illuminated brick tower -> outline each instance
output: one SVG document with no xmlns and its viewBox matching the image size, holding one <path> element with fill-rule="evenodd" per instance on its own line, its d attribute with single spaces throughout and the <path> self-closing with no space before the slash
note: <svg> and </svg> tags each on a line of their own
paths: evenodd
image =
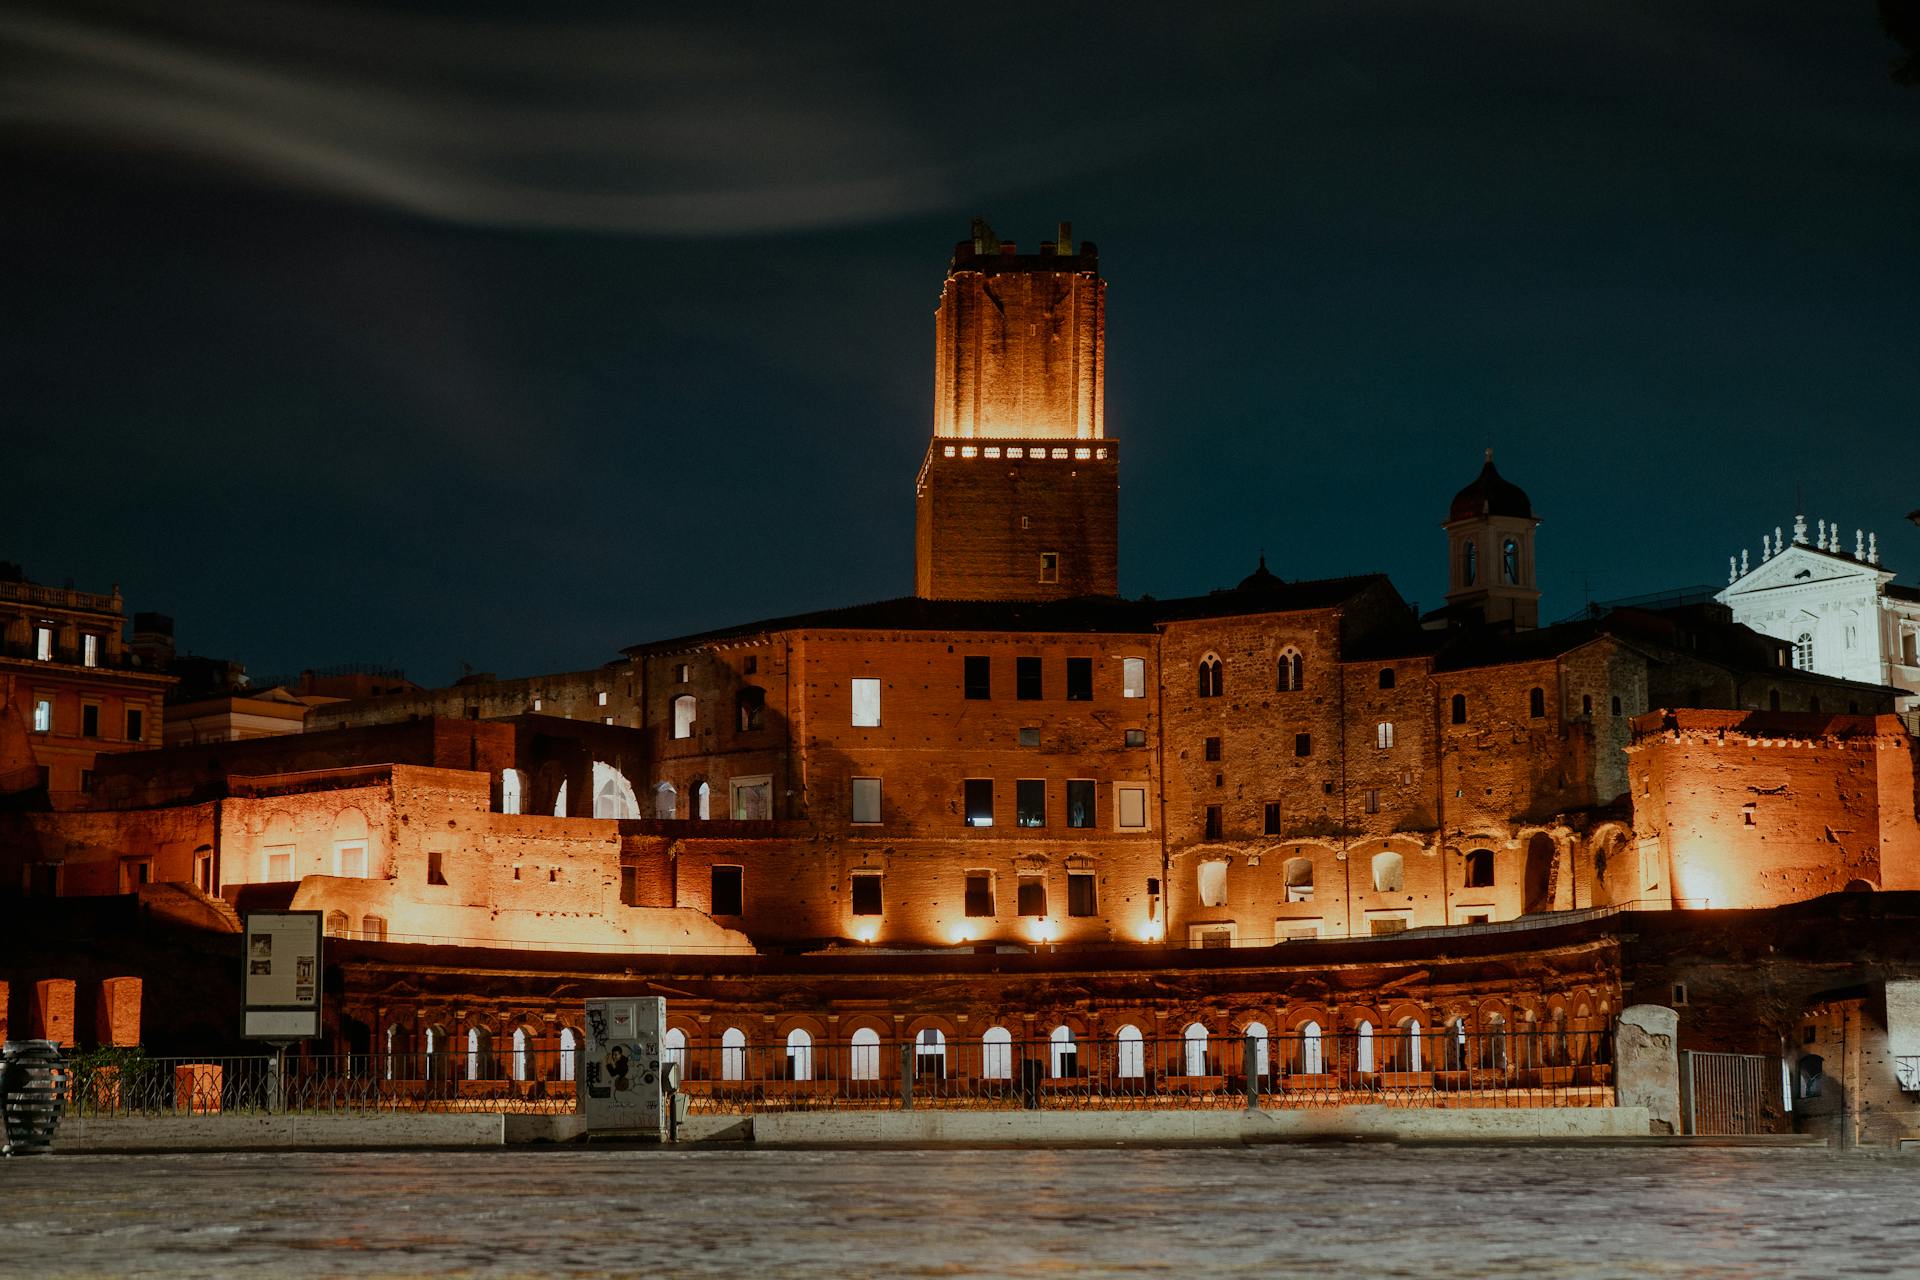
<svg viewBox="0 0 1920 1280">
<path fill-rule="evenodd" d="M 956 245 L 936 317 L 934 434 L 916 482 L 916 595 L 936 599 L 1030 600 L 1118 594 L 1118 450 L 1104 435 L 1104 289 L 1093 244 L 1074 245 L 1068 222 L 1035 254 L 1020 255 L 1013 243 L 1000 243 L 984 221 L 975 220 L 972 238 Z"/>
</svg>

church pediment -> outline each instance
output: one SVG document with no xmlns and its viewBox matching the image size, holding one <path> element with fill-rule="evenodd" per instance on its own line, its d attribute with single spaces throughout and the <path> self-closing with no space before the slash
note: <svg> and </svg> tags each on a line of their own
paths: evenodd
<svg viewBox="0 0 1920 1280">
<path fill-rule="evenodd" d="M 1735 597 L 1755 592 L 1780 590 L 1797 587 L 1823 586 L 1838 582 L 1857 582 L 1865 589 L 1877 591 L 1878 585 L 1894 577 L 1891 572 L 1873 565 L 1799 545 L 1790 545 L 1787 549 L 1753 567 L 1717 594 L 1716 598 L 1725 603 Z"/>
</svg>

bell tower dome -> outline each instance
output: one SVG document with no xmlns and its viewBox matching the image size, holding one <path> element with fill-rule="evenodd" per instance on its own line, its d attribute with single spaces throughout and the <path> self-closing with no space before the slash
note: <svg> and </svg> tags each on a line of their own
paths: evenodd
<svg viewBox="0 0 1920 1280">
<path fill-rule="evenodd" d="M 1524 629 L 1537 628 L 1539 592 L 1536 579 L 1535 534 L 1539 522 L 1524 491 L 1498 474 L 1490 447 L 1478 477 L 1454 496 L 1444 528 L 1448 537 L 1449 573 L 1448 605 L 1456 617 Z"/>
</svg>

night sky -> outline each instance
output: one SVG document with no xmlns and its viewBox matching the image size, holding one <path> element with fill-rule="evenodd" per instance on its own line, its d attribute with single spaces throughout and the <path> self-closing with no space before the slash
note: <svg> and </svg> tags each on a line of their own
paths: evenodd
<svg viewBox="0 0 1920 1280">
<path fill-rule="evenodd" d="M 571 8 L 567 20 L 527 21 L 545 6 L 327 7 L 246 0 L 121 6 L 0 2 L 0 458 L 0 559 L 174 616 L 181 650 L 237 658 L 259 677 L 352 661 L 397 664 L 426 684 L 449 681 L 465 662 L 503 676 L 591 667 L 637 641 L 912 590 L 912 481 L 931 427 L 932 316 L 948 254 L 976 214 L 1028 249 L 1066 220 L 1098 247 L 1108 286 L 1108 433 L 1122 441 L 1122 590 L 1172 597 L 1238 581 L 1261 551 L 1286 579 L 1382 570 L 1425 608 L 1441 603 L 1444 509 L 1489 445 L 1541 514 L 1542 619 L 1564 618 L 1588 600 L 1725 580 L 1727 555 L 1806 512 L 1879 531 L 1884 561 L 1911 582 L 1920 571 L 1920 416 L 1920 92 L 1896 87 L 1871 0 L 1672 0 L 981 6 Z"/>
</svg>

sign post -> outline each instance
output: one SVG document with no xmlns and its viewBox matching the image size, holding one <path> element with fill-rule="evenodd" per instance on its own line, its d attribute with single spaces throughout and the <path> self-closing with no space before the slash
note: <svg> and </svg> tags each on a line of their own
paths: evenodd
<svg viewBox="0 0 1920 1280">
<path fill-rule="evenodd" d="M 267 1091 L 273 1111 L 284 1109 L 284 1052 L 291 1043 L 319 1037 L 321 1025 L 322 913 L 315 911 L 296 912 L 250 912 L 245 918 L 243 935 L 242 1004 L 241 1038 L 268 1041 L 276 1050 Z"/>
</svg>

